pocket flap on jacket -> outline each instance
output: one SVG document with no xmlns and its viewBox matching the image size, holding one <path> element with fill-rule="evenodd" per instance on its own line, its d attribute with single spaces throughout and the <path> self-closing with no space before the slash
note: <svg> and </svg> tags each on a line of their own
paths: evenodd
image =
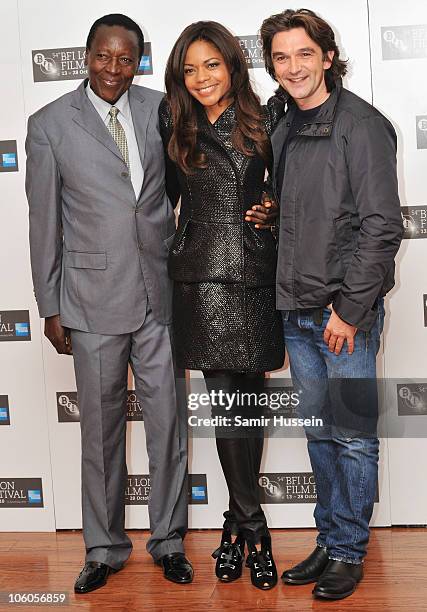
<svg viewBox="0 0 427 612">
<path fill-rule="evenodd" d="M 65 266 L 70 268 L 93 269 L 98 269 L 102 270 L 107 268 L 107 264 L 106 253 L 104 252 L 92 253 L 71 251 L 73 252 L 67 252 Z"/>
</svg>

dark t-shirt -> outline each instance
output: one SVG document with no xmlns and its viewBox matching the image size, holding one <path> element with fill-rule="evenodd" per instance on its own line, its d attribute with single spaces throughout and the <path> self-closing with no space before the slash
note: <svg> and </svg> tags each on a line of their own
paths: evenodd
<svg viewBox="0 0 427 612">
<path fill-rule="evenodd" d="M 314 108 L 306 110 L 300 110 L 297 106 L 294 117 L 287 136 L 284 142 L 277 170 L 276 179 L 277 194 L 280 197 L 283 185 L 286 161 L 287 151 L 288 146 L 292 138 L 297 135 L 302 127 L 317 114 L 322 105 L 320 105 Z"/>
</svg>

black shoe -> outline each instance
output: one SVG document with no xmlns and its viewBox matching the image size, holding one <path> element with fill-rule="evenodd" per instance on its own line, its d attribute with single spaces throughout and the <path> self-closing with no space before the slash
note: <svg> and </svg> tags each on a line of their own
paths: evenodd
<svg viewBox="0 0 427 612">
<path fill-rule="evenodd" d="M 348 563 L 340 561 L 330 560 L 325 570 L 315 586 L 312 593 L 317 597 L 336 600 L 346 598 L 354 592 L 358 583 L 363 578 L 363 565 Z"/>
<path fill-rule="evenodd" d="M 118 571 L 103 563 L 89 561 L 91 562 L 86 562 L 74 585 L 74 592 L 82 594 L 93 591 L 105 585 L 108 577 L 111 572 Z"/>
<path fill-rule="evenodd" d="M 303 561 L 292 568 L 284 571 L 281 578 L 284 583 L 298 585 L 303 585 L 317 581 L 325 569 L 329 561 L 327 550 L 324 548 L 317 546 L 313 552 Z"/>
<path fill-rule="evenodd" d="M 255 545 L 249 542 L 248 543 L 248 555 L 246 565 L 251 571 L 251 581 L 254 586 L 265 591 L 272 588 L 277 584 L 277 571 L 272 554 L 271 541 L 270 536 L 261 536 L 261 551 L 258 551 Z"/>
<path fill-rule="evenodd" d="M 175 583 L 181 584 L 190 583 L 192 582 L 194 573 L 192 566 L 183 553 L 177 552 L 165 555 L 158 560 L 157 563 L 162 566 L 164 575 L 165 578 Z"/>
<path fill-rule="evenodd" d="M 225 529 L 222 535 L 220 547 L 215 550 L 212 554 L 212 557 L 217 559 L 215 569 L 216 576 L 223 582 L 231 582 L 241 577 L 244 558 L 244 549 L 245 541 L 242 535 L 238 535 L 233 544 L 231 533 Z"/>
</svg>

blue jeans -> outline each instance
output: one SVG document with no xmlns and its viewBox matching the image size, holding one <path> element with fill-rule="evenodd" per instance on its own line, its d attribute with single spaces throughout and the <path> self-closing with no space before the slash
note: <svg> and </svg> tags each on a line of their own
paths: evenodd
<svg viewBox="0 0 427 612">
<path fill-rule="evenodd" d="M 370 332 L 357 331 L 354 339 L 355 343 L 353 355 L 348 355 L 346 343 L 338 356 L 330 352 L 323 339 L 323 334 L 331 313 L 326 307 L 323 311 L 323 321 L 319 324 L 313 321 L 313 310 L 283 311 L 284 331 L 294 389 L 300 393 L 299 415 L 305 418 L 315 417 L 322 419 L 323 427 L 306 427 L 309 454 L 316 484 L 317 500 L 314 515 L 318 532 L 317 544 L 328 549 L 329 558 L 350 563 L 362 563 L 369 537 L 369 524 L 377 492 L 379 444 L 376 431 L 378 408 L 376 382 L 376 357 L 379 347 L 384 317 L 384 308 L 381 300 L 376 321 Z"/>
</svg>

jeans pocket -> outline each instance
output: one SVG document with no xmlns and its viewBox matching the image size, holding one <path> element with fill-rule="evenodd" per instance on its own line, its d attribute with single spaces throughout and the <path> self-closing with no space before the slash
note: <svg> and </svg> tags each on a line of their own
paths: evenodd
<svg viewBox="0 0 427 612">
<path fill-rule="evenodd" d="M 326 306 L 323 309 L 323 328 L 326 328 L 326 324 L 327 325 L 333 311 Z"/>
</svg>

